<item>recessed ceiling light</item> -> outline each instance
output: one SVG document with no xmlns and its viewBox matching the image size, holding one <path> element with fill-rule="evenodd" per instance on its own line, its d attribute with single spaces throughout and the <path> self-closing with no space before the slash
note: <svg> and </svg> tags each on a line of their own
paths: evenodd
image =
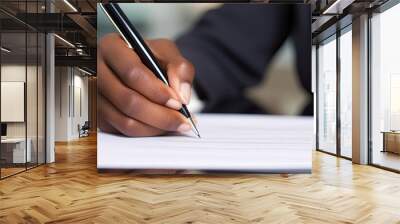
<svg viewBox="0 0 400 224">
<path fill-rule="evenodd" d="M 68 5 L 74 12 L 78 12 L 78 11 L 68 0 L 64 0 L 64 3 Z"/>
<path fill-rule="evenodd" d="M 1 47 L 1 49 L 0 47 L 1 51 L 3 51 L 7 53 L 10 53 L 12 51 L 4 47 Z"/>
<path fill-rule="evenodd" d="M 53 35 L 68 45 L 73 48 L 75 48 L 75 44 L 74 46 L 73 44 L 62 37 L 56 34 Z"/>
<path fill-rule="evenodd" d="M 94 75 L 93 74 L 79 67 L 78 66 L 78 70 L 79 70 L 84 73 L 90 76 Z"/>
<path fill-rule="evenodd" d="M 333 2 L 328 8 L 324 10 L 322 14 L 326 15 L 327 14 L 342 14 L 344 9 L 354 2 L 356 0 L 337 0 Z"/>
</svg>

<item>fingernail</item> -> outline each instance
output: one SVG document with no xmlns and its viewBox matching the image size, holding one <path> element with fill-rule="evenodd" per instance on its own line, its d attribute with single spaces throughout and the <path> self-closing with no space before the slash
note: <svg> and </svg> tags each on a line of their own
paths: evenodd
<svg viewBox="0 0 400 224">
<path fill-rule="evenodd" d="M 178 101 L 174 99 L 170 98 L 172 99 L 168 99 L 167 103 L 166 101 L 166 106 L 173 109 L 179 110 L 182 106 L 182 104 Z"/>
<path fill-rule="evenodd" d="M 189 83 L 185 82 L 184 82 L 180 84 L 180 93 L 184 101 L 184 104 L 189 104 L 191 93 L 191 85 Z"/>
<path fill-rule="evenodd" d="M 191 130 L 191 126 L 189 124 L 185 123 L 184 123 L 180 125 L 179 126 L 177 129 L 177 131 L 182 132 L 186 132 Z"/>
</svg>

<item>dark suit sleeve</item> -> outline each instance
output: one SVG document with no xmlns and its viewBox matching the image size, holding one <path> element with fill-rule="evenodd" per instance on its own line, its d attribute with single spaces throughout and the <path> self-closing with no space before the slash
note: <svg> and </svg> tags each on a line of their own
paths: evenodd
<svg viewBox="0 0 400 224">
<path fill-rule="evenodd" d="M 183 55 L 193 63 L 196 69 L 195 88 L 201 99 L 206 102 L 205 112 L 233 112 L 238 113 L 257 112 L 263 112 L 244 97 L 244 89 L 260 82 L 263 77 L 267 64 L 291 32 L 292 14 L 291 5 L 263 5 L 241 4 L 228 4 L 208 12 L 194 25 L 192 29 L 177 40 L 177 44 Z"/>
</svg>

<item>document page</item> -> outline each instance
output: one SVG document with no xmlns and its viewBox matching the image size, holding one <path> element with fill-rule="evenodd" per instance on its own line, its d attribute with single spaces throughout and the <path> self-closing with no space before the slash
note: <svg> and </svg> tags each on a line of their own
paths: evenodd
<svg viewBox="0 0 400 224">
<path fill-rule="evenodd" d="M 313 117 L 301 117 L 258 115 L 198 114 L 197 118 L 201 139 L 192 133 L 182 134 L 172 134 L 165 136 L 135 138 L 98 132 L 97 163 L 98 169 L 170 169 L 245 172 L 280 173 L 307 173 L 311 172 L 313 140 Z"/>
</svg>

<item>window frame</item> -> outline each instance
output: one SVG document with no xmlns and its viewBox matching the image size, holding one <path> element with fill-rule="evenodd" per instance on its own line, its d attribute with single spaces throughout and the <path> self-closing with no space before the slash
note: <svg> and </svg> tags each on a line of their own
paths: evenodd
<svg viewBox="0 0 400 224">
<path fill-rule="evenodd" d="M 339 20 L 334 24 L 332 26 L 336 27 L 336 31 L 325 37 L 316 41 L 316 49 L 315 53 L 316 67 L 315 69 L 316 73 L 315 77 L 316 77 L 316 126 L 316 151 L 322 152 L 331 155 L 348 160 L 352 161 L 352 158 L 347 156 L 342 155 L 341 144 L 341 132 L 340 105 L 341 101 L 340 92 L 341 71 L 340 62 L 340 41 L 341 36 L 348 32 L 352 32 L 352 26 L 351 17 L 352 16 L 348 15 Z M 319 148 L 319 138 L 320 134 L 319 125 L 320 116 L 319 112 L 320 102 L 318 91 L 320 83 L 319 64 L 319 52 L 318 50 L 321 44 L 330 42 L 331 41 L 336 41 L 336 104 L 336 151 L 333 153 L 323 149 Z M 331 28 L 325 29 L 327 30 Z"/>
</svg>

